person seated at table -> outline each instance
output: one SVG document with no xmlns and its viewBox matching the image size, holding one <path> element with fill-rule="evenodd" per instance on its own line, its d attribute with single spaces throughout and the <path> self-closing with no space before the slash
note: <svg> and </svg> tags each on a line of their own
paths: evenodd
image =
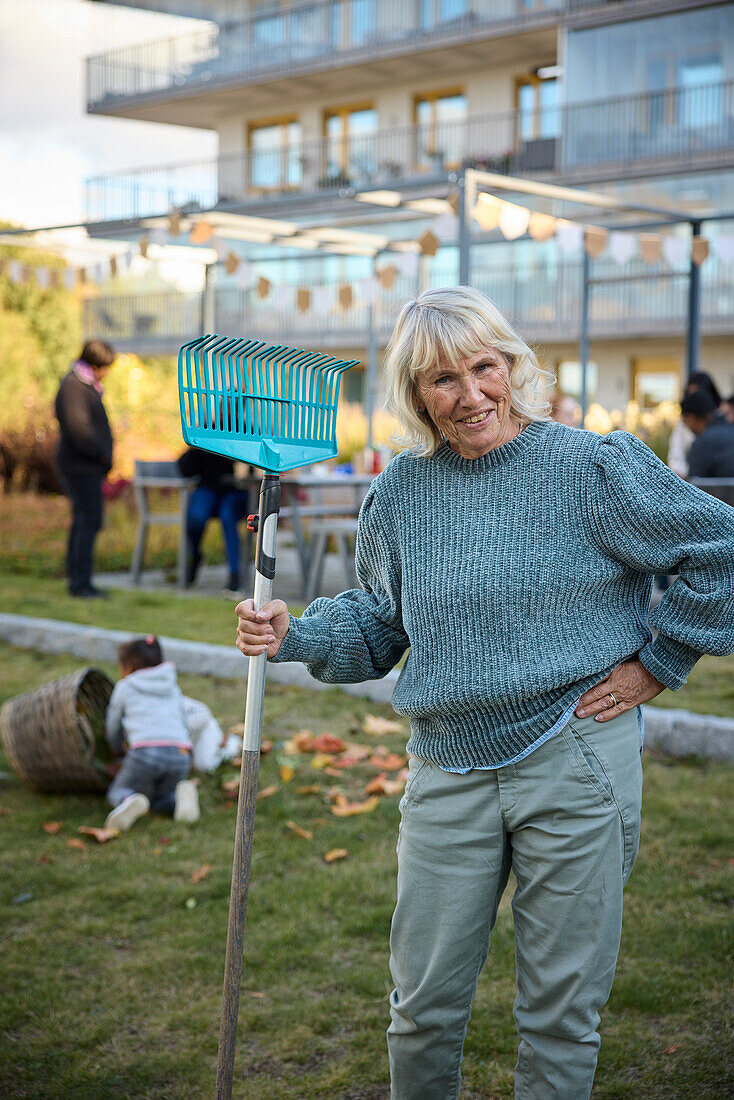
<svg viewBox="0 0 734 1100">
<path fill-rule="evenodd" d="M 703 391 L 688 393 L 681 403 L 682 419 L 694 436 L 694 440 L 688 453 L 689 477 L 712 478 L 734 478 L 734 426 L 719 410 L 711 397 Z"/>
<path fill-rule="evenodd" d="M 200 546 L 207 523 L 214 518 L 219 518 L 222 525 L 229 573 L 227 589 L 236 593 L 240 585 L 239 568 L 240 546 L 238 524 L 248 513 L 248 492 L 236 486 L 233 460 L 196 448 L 189 448 L 178 460 L 179 471 L 186 477 L 200 479 L 190 498 L 187 511 L 187 544 L 186 586 L 194 584 L 202 558 Z"/>
</svg>

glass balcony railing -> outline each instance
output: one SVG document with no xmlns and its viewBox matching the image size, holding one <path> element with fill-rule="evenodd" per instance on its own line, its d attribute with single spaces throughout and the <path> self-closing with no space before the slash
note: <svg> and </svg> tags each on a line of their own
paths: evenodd
<svg viewBox="0 0 734 1100">
<path fill-rule="evenodd" d="M 646 333 L 683 334 L 688 313 L 688 270 L 672 270 L 663 263 L 648 265 L 639 259 L 623 266 L 603 259 L 594 264 L 594 277 L 605 281 L 595 286 L 590 301 L 590 336 L 618 338 Z M 525 336 L 533 340 L 573 339 L 580 327 L 582 268 L 580 260 L 516 265 L 488 263 L 491 248 L 484 248 L 472 268 L 472 284 L 489 295 Z M 347 311 L 335 304 L 327 313 L 297 311 L 294 284 L 291 304 L 276 306 L 272 299 L 259 299 L 256 293 L 223 283 L 215 288 L 215 330 L 225 334 L 247 333 L 254 337 L 309 343 L 315 347 L 333 347 L 349 340 L 349 346 L 367 345 L 369 308 L 359 300 Z M 106 294 L 85 300 L 84 329 L 86 336 L 107 339 L 119 350 L 170 353 L 201 332 L 201 294 L 169 292 L 118 296 Z M 731 332 L 734 325 L 734 275 L 731 267 L 712 255 L 702 268 L 701 319 L 704 331 Z M 417 292 L 416 281 L 400 276 L 389 293 L 381 291 L 373 311 L 380 341 L 389 336 L 399 304 Z M 438 286 L 456 282 L 457 272 L 439 257 L 431 269 L 431 283 Z M 337 285 L 331 297 L 336 302 Z"/>
<path fill-rule="evenodd" d="M 387 129 L 331 140 L 304 141 L 269 149 L 253 150 L 212 159 L 118 173 L 87 179 L 85 200 L 86 217 L 89 222 L 122 220 L 165 214 L 172 210 L 194 212 L 251 203 L 264 194 L 333 191 L 343 188 L 367 189 L 420 180 L 439 179 L 462 164 L 513 175 L 547 173 L 561 176 L 582 171 L 585 178 L 612 175 L 615 169 L 626 170 L 638 162 L 676 169 L 712 165 L 734 155 L 734 81 L 552 108 L 552 120 L 537 127 L 543 137 L 522 139 L 526 121 L 519 111 L 437 123 L 429 130 L 419 126 Z"/>
<path fill-rule="evenodd" d="M 143 98 L 193 94 L 224 84 L 248 83 L 281 74 L 333 64 L 335 58 L 370 59 L 398 46 L 409 52 L 430 46 L 506 26 L 518 31 L 566 11 L 570 0 L 316 0 L 261 11 L 244 19 L 190 34 L 110 51 L 87 58 L 87 109 L 92 112 L 116 108 Z"/>
</svg>

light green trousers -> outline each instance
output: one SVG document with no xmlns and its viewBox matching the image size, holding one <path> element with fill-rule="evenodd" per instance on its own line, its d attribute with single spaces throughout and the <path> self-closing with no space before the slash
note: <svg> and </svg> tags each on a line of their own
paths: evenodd
<svg viewBox="0 0 734 1100">
<path fill-rule="evenodd" d="M 398 855 L 398 897 L 391 930 L 391 970 L 394 982 L 388 1038 L 393 1100 L 455 1100 L 459 1093 L 463 1044 L 479 974 L 487 958 L 489 938 L 511 867 L 518 883 L 512 901 L 515 928 L 517 993 L 514 1014 L 520 1040 L 515 1076 L 515 1100 L 586 1100 L 590 1096 L 599 1045 L 599 1013 L 610 995 L 621 935 L 623 887 L 631 871 L 638 849 L 642 785 L 640 722 L 635 709 L 607 723 L 573 717 L 563 730 L 520 762 L 494 771 L 473 771 L 465 775 L 447 773 L 429 762 L 413 757 L 402 803 Z"/>
</svg>

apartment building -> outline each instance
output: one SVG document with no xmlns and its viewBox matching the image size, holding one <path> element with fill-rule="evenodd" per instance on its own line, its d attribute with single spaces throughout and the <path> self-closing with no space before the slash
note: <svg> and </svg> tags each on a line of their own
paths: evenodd
<svg viewBox="0 0 734 1100">
<path fill-rule="evenodd" d="M 250 0 L 130 0 L 127 4 L 191 17 L 192 32 L 91 57 L 87 62 L 88 112 L 209 128 L 218 132 L 219 154 L 212 162 L 155 166 L 88 180 L 87 192 L 89 232 L 134 242 L 175 212 L 190 226 L 207 216 L 230 248 L 278 287 L 313 287 L 365 282 L 376 260 L 352 247 L 307 251 L 237 231 L 237 218 L 257 217 L 378 235 L 390 241 L 410 241 L 433 223 L 421 199 L 449 197 L 462 166 L 594 190 L 681 214 L 658 232 L 689 239 L 691 217 L 712 246 L 700 270 L 701 336 L 699 366 L 713 372 L 726 392 L 734 390 L 734 272 L 727 244 L 734 229 L 734 112 L 734 3 L 662 0 L 316 0 L 275 3 Z M 129 350 L 168 352 L 201 330 L 203 316 L 224 333 L 273 336 L 364 358 L 369 340 L 384 342 L 396 304 L 422 286 L 458 282 L 457 242 L 449 237 L 410 274 L 401 274 L 372 301 L 357 294 L 346 308 L 334 292 L 329 310 L 298 311 L 293 293 L 258 297 L 220 263 L 209 270 L 206 287 L 185 293 L 161 284 L 144 292 L 109 284 L 87 303 L 86 328 Z M 589 397 L 611 409 L 633 397 L 648 405 L 678 396 L 685 371 L 690 258 L 675 261 L 601 256 L 591 264 Z M 563 252 L 556 239 L 508 241 L 475 228 L 470 281 L 487 292 L 533 342 L 566 391 L 578 391 L 582 258 Z M 399 196 L 403 204 L 392 208 L 356 199 L 382 190 Z M 644 229 L 645 217 L 630 213 L 625 224 Z M 347 395 L 358 398 L 362 379 L 356 374 Z"/>
</svg>

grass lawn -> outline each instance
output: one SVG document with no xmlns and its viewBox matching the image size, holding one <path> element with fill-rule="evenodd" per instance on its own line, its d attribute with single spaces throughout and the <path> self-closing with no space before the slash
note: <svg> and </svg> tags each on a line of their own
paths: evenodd
<svg viewBox="0 0 734 1100">
<path fill-rule="evenodd" d="M 0 973 L 0 1096 L 33 1100 L 136 1098 L 207 1100 L 213 1095 L 235 806 L 224 799 L 220 782 L 237 774 L 231 767 L 201 782 L 202 819 L 194 828 L 151 816 L 108 844 L 70 847 L 80 825 L 101 824 L 106 812 L 101 797 L 38 795 L 24 789 L 0 758 Z M 263 758 L 260 787 L 277 789 L 258 804 L 234 1091 L 239 1100 L 388 1100 L 385 1036 L 388 990 L 387 939 L 394 894 L 397 797 L 382 798 L 374 812 L 343 818 L 333 816 L 327 791 L 334 784 L 356 799 L 375 770 L 364 764 L 335 779 L 313 768 L 309 755 L 295 757 L 295 776 L 283 782 L 281 742 L 303 728 L 402 752 L 405 735 L 378 737 L 361 732 L 367 713 L 392 718 L 392 710 L 337 692 L 309 693 L 270 685 L 266 693 L 265 734 L 277 747 Z M 627 890 L 623 945 L 613 994 L 605 1014 L 594 1100 L 716 1098 L 734 1095 L 730 994 L 734 836 L 730 812 L 733 768 L 646 758 L 644 823 L 640 856 Z M 511 1012 L 514 993 L 513 938 L 508 893 L 502 905 L 466 1040 L 464 1100 L 511 1098 L 516 1040 Z M 79 661 L 0 647 L 0 699 L 71 671 Z M 209 703 L 225 729 L 243 717 L 242 685 L 182 675 L 184 691 Z M 115 626 L 130 624 L 145 608 L 109 602 Z M 334 847 L 348 849 L 348 858 L 327 866 L 322 856 Z M 45 613 L 56 612 L 57 596 L 51 589 Z M 51 820 L 63 825 L 54 836 L 42 829 Z M 310 839 L 296 833 L 289 822 L 313 834 Z"/>
</svg>

